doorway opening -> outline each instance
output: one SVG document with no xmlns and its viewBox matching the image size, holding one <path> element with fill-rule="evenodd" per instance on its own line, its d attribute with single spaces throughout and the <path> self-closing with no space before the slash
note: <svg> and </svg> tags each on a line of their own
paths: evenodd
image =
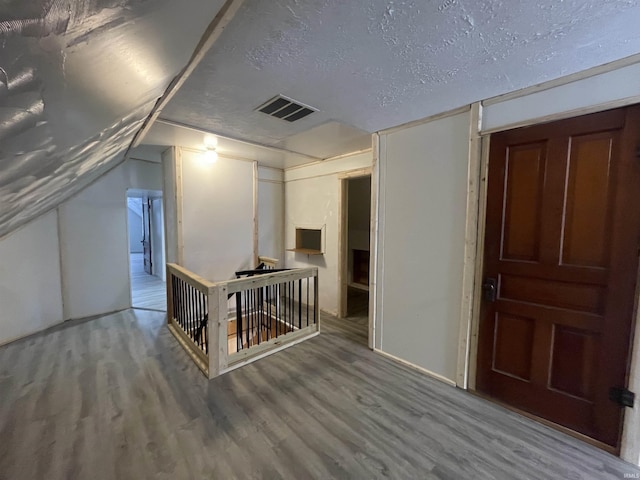
<svg viewBox="0 0 640 480">
<path fill-rule="evenodd" d="M 162 311 L 166 311 L 166 286 L 164 226 L 164 218 L 162 192 L 158 191 L 151 191 L 129 190 L 127 193 L 130 271 L 131 303 L 134 308 Z"/>
<path fill-rule="evenodd" d="M 340 241 L 341 259 L 340 264 L 341 290 L 340 294 L 339 317 L 350 323 L 353 327 L 357 329 L 363 343 L 368 343 L 369 319 L 370 249 L 371 239 L 370 235 L 371 215 L 371 174 L 348 177 L 341 180 L 342 199 L 341 235 Z"/>
</svg>

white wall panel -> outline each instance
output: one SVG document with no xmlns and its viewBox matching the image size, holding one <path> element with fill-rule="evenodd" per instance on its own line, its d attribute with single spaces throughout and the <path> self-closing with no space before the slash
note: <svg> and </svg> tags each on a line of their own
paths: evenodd
<svg viewBox="0 0 640 480">
<path fill-rule="evenodd" d="M 258 180 L 258 230 L 259 234 L 258 243 L 258 249 L 259 255 L 271 257 L 280 260 L 280 267 L 284 266 L 284 182 Z"/>
<path fill-rule="evenodd" d="M 637 97 L 634 102 L 640 102 L 640 63 L 625 67 L 545 90 L 496 103 L 491 103 L 484 108 L 482 130 L 490 130 L 530 120 L 599 105 L 631 97 Z"/>
<path fill-rule="evenodd" d="M 0 242 L 0 305 L 2 306 L 0 316 L 0 345 L 62 322 L 63 316 L 57 218 L 57 211 L 55 210 L 40 217 L 5 237 Z"/>
<path fill-rule="evenodd" d="M 212 164 L 203 159 L 202 154 L 183 149 L 182 160 L 182 187 L 183 197 L 182 230 L 184 245 L 184 267 L 212 281 L 218 281 L 233 278 L 235 271 L 254 267 L 253 262 L 253 163 L 220 157 L 216 163 Z"/>
<path fill-rule="evenodd" d="M 152 217 L 151 227 L 152 227 L 151 233 L 153 274 L 164 282 L 166 278 L 165 255 L 164 228 L 163 201 L 162 198 L 152 198 L 152 207 L 151 211 Z"/>
<path fill-rule="evenodd" d="M 163 162 L 162 163 L 163 185 L 164 185 L 163 194 L 165 229 L 165 237 L 166 263 L 179 263 L 178 256 L 178 210 L 180 206 L 177 199 L 177 182 L 176 173 L 177 149 L 173 147 L 164 151 L 162 155 Z"/>
<path fill-rule="evenodd" d="M 383 237 L 383 251 L 380 257 L 380 272 L 377 304 L 382 318 L 379 346 L 384 351 L 451 380 L 455 380 L 462 280 L 466 203 L 469 125 L 469 114 L 463 113 L 382 136 L 380 159 L 381 186 L 384 190 L 379 197 L 381 214 L 380 233 Z"/>
<path fill-rule="evenodd" d="M 126 200 L 127 170 L 124 163 L 104 176 L 60 207 L 60 241 L 64 292 L 65 319 L 85 317 L 124 309 L 130 307 L 130 290 L 127 229 L 127 204 Z"/>
</svg>

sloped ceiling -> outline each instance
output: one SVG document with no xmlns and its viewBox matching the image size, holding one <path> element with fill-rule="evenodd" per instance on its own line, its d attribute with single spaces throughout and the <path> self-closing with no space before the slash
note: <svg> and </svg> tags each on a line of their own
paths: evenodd
<svg viewBox="0 0 640 480">
<path fill-rule="evenodd" d="M 634 0 L 371 0 L 364 2 L 337 0 L 247 0 L 191 77 L 161 113 L 162 118 L 240 139 L 323 158 L 368 145 L 368 133 L 574 72 L 640 52 L 640 4 Z M 184 68 L 204 30 L 223 4 L 220 0 L 0 0 L 0 237 L 77 192 L 120 161 L 133 136 L 171 80 Z M 293 124 L 268 117 L 253 110 L 278 93 L 316 107 L 319 111 Z"/>
<path fill-rule="evenodd" d="M 291 137 L 330 122 L 338 122 L 364 132 L 373 132 L 628 56 L 640 52 L 640 2 L 633 0 L 406 0 L 372 0 L 364 2 L 337 0 L 256 0 L 246 2 L 232 23 L 180 91 L 163 111 L 160 117 L 226 135 L 318 155 Z M 268 117 L 254 109 L 278 93 L 317 108 L 318 112 L 294 123 Z M 317 138 L 326 143 L 341 142 L 340 134 L 318 132 Z"/>
<path fill-rule="evenodd" d="M 0 0 L 0 237 L 34 217 L 57 205 L 84 187 L 121 160 L 135 133 L 169 83 L 187 63 L 207 26 L 223 4 L 221 0 L 17 0 Z"/>
</svg>

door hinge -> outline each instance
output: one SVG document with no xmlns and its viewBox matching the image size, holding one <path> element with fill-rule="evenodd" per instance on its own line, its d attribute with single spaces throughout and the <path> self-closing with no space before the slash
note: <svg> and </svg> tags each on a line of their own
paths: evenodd
<svg viewBox="0 0 640 480">
<path fill-rule="evenodd" d="M 633 408 L 635 400 L 635 394 L 627 389 L 619 387 L 611 387 L 609 391 L 609 399 L 614 402 L 621 406 Z"/>
</svg>

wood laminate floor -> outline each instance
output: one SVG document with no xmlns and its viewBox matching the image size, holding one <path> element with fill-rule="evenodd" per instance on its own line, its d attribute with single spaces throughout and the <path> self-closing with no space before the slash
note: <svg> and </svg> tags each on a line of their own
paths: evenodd
<svg viewBox="0 0 640 480">
<path fill-rule="evenodd" d="M 150 275 L 144 271 L 144 262 L 142 253 L 130 253 L 132 306 L 136 308 L 163 311 L 166 311 L 166 283 L 154 275 Z"/>
<path fill-rule="evenodd" d="M 88 321 L 70 322 L 40 334 L 0 347 L 0 480 L 110 479 L 334 479 L 624 479 L 624 474 L 639 475 L 640 470 L 606 453 L 479 398 L 439 382 L 377 354 L 349 338 L 353 334 L 342 322 L 323 315 L 322 335 L 208 382 L 168 331 L 162 312 L 130 310 Z"/>
</svg>

